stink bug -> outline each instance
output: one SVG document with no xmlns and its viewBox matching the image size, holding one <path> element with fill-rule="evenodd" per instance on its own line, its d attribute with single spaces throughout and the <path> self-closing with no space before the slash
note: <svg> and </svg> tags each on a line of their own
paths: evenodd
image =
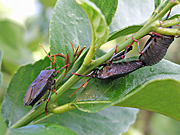
<svg viewBox="0 0 180 135">
<path fill-rule="evenodd" d="M 46 105 L 45 110 L 46 116 L 47 114 L 47 107 L 51 94 L 51 86 L 54 86 L 54 91 L 57 95 L 55 85 L 56 79 L 53 80 L 53 77 L 56 77 L 57 75 L 60 71 L 61 70 L 69 65 L 70 64 L 63 66 L 60 70 L 56 71 L 56 61 L 55 57 L 58 56 L 60 56 L 64 58 L 66 57 L 64 55 L 59 53 L 54 55 L 53 54 L 54 60 L 54 64 L 52 61 L 50 57 L 46 51 L 42 46 L 40 43 L 41 48 L 42 47 L 49 58 L 52 64 L 53 68 L 54 69 L 48 70 L 46 69 L 41 71 L 39 75 L 37 77 L 30 85 L 27 90 L 23 100 L 24 106 L 32 106 L 40 100 L 45 94 L 48 90 L 50 91 L 49 96 L 48 96 Z"/>
<path fill-rule="evenodd" d="M 124 62 L 115 63 L 111 63 L 111 64 L 104 67 L 100 70 L 97 71 L 95 75 L 95 77 L 99 78 L 100 79 L 114 79 L 125 76 L 130 73 L 142 67 L 143 65 L 141 61 L 135 60 L 134 61 Z"/>
</svg>

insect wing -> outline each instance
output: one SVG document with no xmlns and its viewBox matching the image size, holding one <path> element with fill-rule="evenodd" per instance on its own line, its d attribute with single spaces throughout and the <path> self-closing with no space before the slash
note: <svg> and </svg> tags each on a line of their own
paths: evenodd
<svg viewBox="0 0 180 135">
<path fill-rule="evenodd" d="M 30 105 L 29 104 L 29 103 L 32 99 L 32 96 L 35 91 L 34 87 L 39 81 L 39 80 L 43 79 L 39 77 L 39 74 L 38 76 L 30 85 L 27 90 L 23 100 L 24 106 Z"/>
<path fill-rule="evenodd" d="M 31 96 L 33 89 L 34 88 L 30 85 L 27 90 L 23 100 L 23 105 L 26 106 L 27 106 L 32 99 L 31 100 Z"/>
</svg>

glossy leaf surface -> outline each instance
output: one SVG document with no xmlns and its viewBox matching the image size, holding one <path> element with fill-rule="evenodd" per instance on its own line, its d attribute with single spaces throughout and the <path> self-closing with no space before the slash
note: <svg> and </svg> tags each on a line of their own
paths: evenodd
<svg viewBox="0 0 180 135">
<path fill-rule="evenodd" d="M 89 47 L 91 44 L 91 29 L 90 24 L 85 12 L 83 10 L 74 0 L 58 0 L 56 4 L 54 10 L 50 24 L 50 50 L 51 54 L 62 53 L 65 55 L 69 52 L 70 59 L 72 59 L 73 51 L 73 50 L 70 43 L 71 41 L 74 45 L 76 49 L 79 44 L 81 50 L 84 46 Z M 60 58 L 61 59 L 57 59 L 57 65 L 63 65 L 64 63 L 64 59 Z"/>
<path fill-rule="evenodd" d="M 141 25 L 132 25 L 134 26 L 130 26 L 115 32 L 114 32 L 109 36 L 108 41 L 110 41 L 122 36 L 126 36 L 130 34 L 132 34 L 140 30 L 143 26 Z"/>
<path fill-rule="evenodd" d="M 95 134 L 93 135 L 104 134 L 120 134 L 127 131 L 132 123 L 134 123 L 138 109 L 129 108 L 119 107 L 111 107 L 96 113 L 88 113 L 80 111 L 76 109 L 76 110 L 69 111 L 65 113 L 61 114 L 56 114 L 46 119 L 41 121 L 40 123 L 45 123 L 43 122 L 50 123 L 55 123 L 69 128 L 72 130 L 73 130 L 79 134 L 83 134 L 90 135 Z"/>
<path fill-rule="evenodd" d="M 111 1 L 105 0 L 99 0 L 101 1 L 95 0 L 91 0 L 92 2 L 96 4 L 96 6 L 100 9 L 102 13 L 105 17 L 106 21 L 108 25 L 109 26 L 112 21 L 113 18 L 117 8 L 118 4 L 118 0 L 109 0 Z"/>
<path fill-rule="evenodd" d="M 92 41 L 91 45 L 97 47 L 95 48 L 99 48 L 107 39 L 109 34 L 108 28 L 104 15 L 102 14 L 100 9 L 93 3 L 87 0 L 77 0 L 76 2 L 83 8 L 87 15 L 89 19 L 91 25 L 92 35 Z"/>
</svg>

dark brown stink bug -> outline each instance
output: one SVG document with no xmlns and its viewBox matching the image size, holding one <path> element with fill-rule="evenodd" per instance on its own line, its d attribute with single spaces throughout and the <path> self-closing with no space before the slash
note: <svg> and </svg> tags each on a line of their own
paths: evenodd
<svg viewBox="0 0 180 135">
<path fill-rule="evenodd" d="M 47 104 L 46 102 L 45 112 L 47 116 L 47 106 L 52 92 L 51 87 L 52 86 L 54 86 L 54 91 L 57 95 L 56 91 L 55 82 L 56 84 L 56 79 L 53 80 L 53 78 L 57 76 L 57 75 L 62 69 L 67 67 L 69 64 L 66 65 L 57 71 L 56 70 L 56 61 L 55 57 L 58 56 L 60 56 L 64 58 L 66 57 L 64 55 L 60 53 L 53 55 L 54 59 L 54 64 L 52 61 L 50 57 L 46 51 L 42 46 L 40 43 L 41 48 L 42 47 L 49 58 L 52 64 L 53 68 L 54 69 L 48 70 L 47 71 L 47 67 L 45 70 L 42 70 L 35 80 L 31 83 L 27 90 L 23 100 L 24 106 L 32 106 L 40 100 L 44 96 L 48 96 L 45 98 L 43 98 L 43 100 L 47 98 Z M 50 91 L 48 95 L 44 95 L 46 94 L 48 90 Z"/>
</svg>

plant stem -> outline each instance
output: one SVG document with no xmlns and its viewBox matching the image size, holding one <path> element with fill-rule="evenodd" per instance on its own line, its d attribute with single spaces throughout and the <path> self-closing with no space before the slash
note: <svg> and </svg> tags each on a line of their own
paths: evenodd
<svg viewBox="0 0 180 135">
<path fill-rule="evenodd" d="M 179 4 L 178 0 L 173 1 L 175 2 L 170 1 L 158 14 L 153 17 L 149 17 L 152 19 L 149 19 L 147 23 L 144 25 L 142 29 L 145 27 L 146 27 L 152 23 L 153 22 L 157 20 L 159 20 L 160 21 L 165 14 L 171 9 L 173 8 L 171 7 L 175 7 L 174 6 Z"/>
<path fill-rule="evenodd" d="M 164 22 L 159 25 L 164 28 L 168 27 L 179 24 L 180 22 L 180 16 L 177 18 L 175 18 L 171 20 L 162 21 Z"/>
<path fill-rule="evenodd" d="M 34 110 L 34 108 L 28 113 L 17 122 L 10 127 L 11 128 L 18 128 L 28 124 L 30 122 L 36 118 L 43 113 L 44 113 L 45 103 L 44 105 L 40 105 L 37 109 L 38 110 Z"/>
<path fill-rule="evenodd" d="M 176 29 L 162 28 L 154 28 L 154 30 L 153 31 L 160 34 L 167 35 L 173 35 L 171 36 L 176 35 L 180 35 L 180 30 Z"/>
</svg>

